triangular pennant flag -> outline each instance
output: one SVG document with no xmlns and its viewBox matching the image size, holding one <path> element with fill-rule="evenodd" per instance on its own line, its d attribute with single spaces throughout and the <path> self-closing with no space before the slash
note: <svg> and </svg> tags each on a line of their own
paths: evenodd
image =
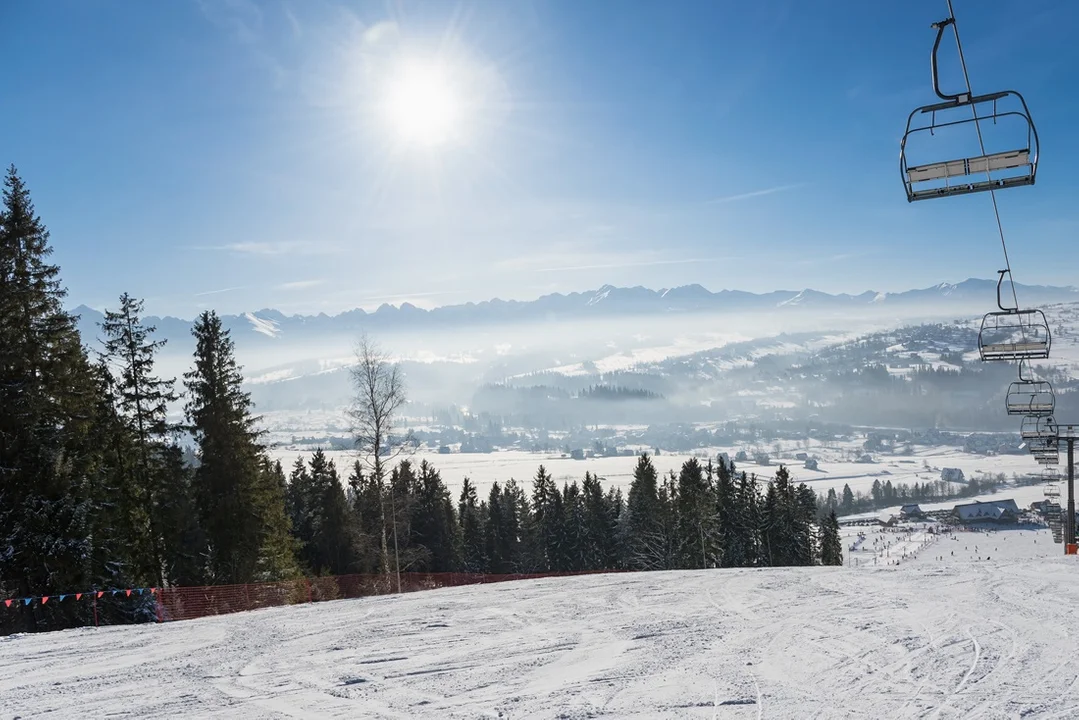
<svg viewBox="0 0 1079 720">
<path fill-rule="evenodd" d="M 144 589 L 139 587 L 138 592 L 140 596 L 143 595 L 144 591 Z"/>
<path fill-rule="evenodd" d="M 46 604 L 49 598 L 49 596 L 43 596 L 41 599 L 41 601 L 43 605 Z"/>
<path fill-rule="evenodd" d="M 78 601 L 81 600 L 83 593 L 76 593 L 75 597 L 77 602 Z"/>
<path fill-rule="evenodd" d="M 12 604 L 13 601 L 11 599 L 7 599 L 6 601 L 5 599 L 5 606 L 10 608 Z"/>
<path fill-rule="evenodd" d="M 24 605 L 28 605 L 32 603 L 33 598 L 24 598 L 23 601 L 24 601 Z"/>
<path fill-rule="evenodd" d="M 101 598 L 104 594 L 104 591 L 98 591 L 96 595 L 97 598 Z"/>
<path fill-rule="evenodd" d="M 132 590 L 130 589 L 126 589 L 125 592 L 127 597 L 130 597 Z"/>
<path fill-rule="evenodd" d="M 121 591 L 117 590 L 112 590 L 112 596 L 118 595 L 117 594 Z"/>
<path fill-rule="evenodd" d="M 61 602 L 68 596 L 65 594 L 61 594 L 59 597 L 59 601 L 61 601 Z"/>
<path fill-rule="evenodd" d="M 158 588 L 150 588 L 151 595 L 156 595 L 157 589 Z"/>
</svg>

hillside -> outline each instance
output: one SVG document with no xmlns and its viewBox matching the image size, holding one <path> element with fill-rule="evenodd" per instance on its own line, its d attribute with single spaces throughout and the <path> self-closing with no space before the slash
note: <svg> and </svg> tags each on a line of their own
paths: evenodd
<svg viewBox="0 0 1079 720">
<path fill-rule="evenodd" d="M 1009 530 L 944 537 L 898 567 L 869 561 L 873 553 L 859 552 L 859 567 L 713 571 L 604 575 L 479 586 L 284 608 L 156 626 L 86 629 L 3 639 L 0 643 L 0 717 L 124 715 L 240 718 L 583 717 L 738 718 L 1074 717 L 1079 705 L 1074 689 L 1079 666 L 1071 639 L 1079 635 L 1079 575 L 1046 531 Z M 879 536 L 899 556 L 900 536 Z"/>
</svg>

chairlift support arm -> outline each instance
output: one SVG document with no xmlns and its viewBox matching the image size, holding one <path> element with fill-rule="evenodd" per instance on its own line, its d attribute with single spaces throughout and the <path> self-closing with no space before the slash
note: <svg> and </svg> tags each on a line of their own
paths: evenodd
<svg viewBox="0 0 1079 720">
<path fill-rule="evenodd" d="M 937 32 L 931 55 L 931 64 L 932 80 L 935 93 L 943 100 L 947 101 L 942 107 L 950 107 L 963 104 L 970 101 L 970 93 L 948 94 L 942 92 L 939 83 L 939 74 L 938 51 L 946 27 L 952 26 L 957 35 L 954 16 L 931 25 Z"/>
</svg>

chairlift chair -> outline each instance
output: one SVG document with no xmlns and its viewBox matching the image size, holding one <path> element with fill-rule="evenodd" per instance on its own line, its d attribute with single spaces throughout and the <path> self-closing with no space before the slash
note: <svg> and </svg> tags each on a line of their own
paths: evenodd
<svg viewBox="0 0 1079 720">
<path fill-rule="evenodd" d="M 931 66 L 934 91 L 943 102 L 920 107 L 911 112 L 901 144 L 900 167 L 908 202 L 1035 184 L 1039 148 L 1037 132 L 1024 98 L 1020 93 L 1010 90 L 974 96 L 967 92 L 948 94 L 940 91 L 937 54 L 946 27 L 954 25 L 954 17 L 932 25 L 938 31 L 931 55 Z M 933 137 L 937 129 L 960 126 L 985 120 L 995 124 L 1005 119 L 1019 118 L 1025 128 L 1025 138 L 1016 138 L 1015 145 L 1001 151 L 974 156 L 914 165 L 908 165 L 908 139 L 926 131 Z M 968 118 L 952 119 L 955 115 L 947 111 L 968 109 L 972 116 Z M 923 118 L 928 115 L 929 123 L 915 123 L 915 117 Z M 979 116 L 978 108 L 987 106 L 990 112 Z M 975 180 L 974 176 L 984 174 L 986 179 Z M 938 112 L 944 116 L 944 121 L 938 121 Z M 1002 104 L 1013 109 L 1001 109 Z"/>
<path fill-rule="evenodd" d="M 1057 446 L 1058 427 L 1052 417 L 1023 417 L 1020 434 L 1023 439 L 1029 441 L 1041 440 L 1045 447 L 1052 448 L 1055 453 Z M 1033 442 L 1030 447 L 1034 448 Z"/>
<path fill-rule="evenodd" d="M 1000 310 L 988 313 L 983 318 L 978 340 L 980 357 L 984 361 L 1017 361 L 1048 358 L 1051 346 L 1051 334 L 1049 324 L 1043 311 L 1036 309 L 1021 310 L 1004 306 L 1000 290 L 1006 274 L 1010 277 L 1010 270 L 998 270 L 997 303 Z"/>
<path fill-rule="evenodd" d="M 1055 394 L 1051 384 L 1047 381 L 1035 380 L 1033 376 L 1024 374 L 1025 361 L 1019 361 L 1019 379 L 1009 385 L 1006 398 L 1006 410 L 1009 415 L 1037 416 L 1042 417 L 1052 415 L 1055 408 Z"/>
<path fill-rule="evenodd" d="M 1043 491 L 1045 498 L 1060 498 L 1060 486 L 1054 483 L 1046 486 Z"/>
</svg>

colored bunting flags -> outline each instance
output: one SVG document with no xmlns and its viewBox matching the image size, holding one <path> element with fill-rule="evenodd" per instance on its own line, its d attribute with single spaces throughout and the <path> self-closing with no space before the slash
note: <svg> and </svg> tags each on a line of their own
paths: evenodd
<svg viewBox="0 0 1079 720">
<path fill-rule="evenodd" d="M 108 592 L 114 597 L 121 593 L 129 599 L 134 592 L 141 596 L 148 590 L 152 596 L 156 596 L 159 589 L 154 587 L 152 588 L 137 588 L 115 589 L 107 591 L 100 590 L 56 595 L 48 595 L 19 598 L 11 598 L 2 600 L 5 608 L 17 607 L 17 604 L 21 599 L 23 606 L 29 606 L 36 600 L 41 605 L 46 605 L 51 598 L 55 602 L 62 602 L 72 596 L 77 602 L 86 596 L 96 600 L 101 598 Z"/>
</svg>

